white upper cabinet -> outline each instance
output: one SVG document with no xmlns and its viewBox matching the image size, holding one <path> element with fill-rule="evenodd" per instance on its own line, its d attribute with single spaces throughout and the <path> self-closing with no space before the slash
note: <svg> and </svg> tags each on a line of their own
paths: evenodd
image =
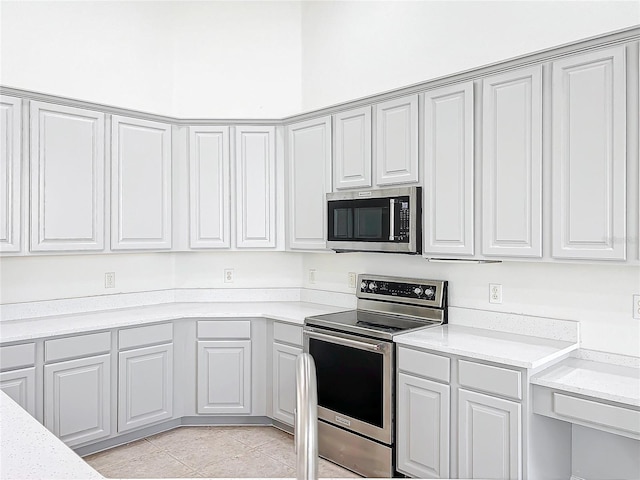
<svg viewBox="0 0 640 480">
<path fill-rule="evenodd" d="M 376 105 L 376 159 L 377 167 L 376 184 L 380 186 L 398 184 L 418 182 L 418 94 L 388 101 Z"/>
<path fill-rule="evenodd" d="M 429 91 L 424 94 L 425 124 L 425 161 L 423 207 L 423 236 L 425 254 L 473 255 L 474 251 L 474 184 L 474 161 L 473 81 Z"/>
<path fill-rule="evenodd" d="M 272 248 L 276 246 L 275 175 L 275 128 L 271 126 L 236 126 L 235 131 L 236 189 L 236 223 L 237 233 L 236 244 L 237 248 Z"/>
<path fill-rule="evenodd" d="M 104 132 L 105 119 L 103 113 L 82 109 L 32 101 L 30 109 L 31 135 L 30 160 L 31 170 L 31 232 L 30 251 L 104 250 L 105 137 Z"/>
<path fill-rule="evenodd" d="M 552 106 L 553 126 L 552 185 L 552 256 L 557 258 L 625 260 L 626 182 L 626 103 L 625 46 L 617 47 L 573 56 L 553 62 Z"/>
<path fill-rule="evenodd" d="M 371 107 L 367 106 L 334 115 L 335 138 L 334 142 L 334 190 L 352 188 L 371 187 Z"/>
<path fill-rule="evenodd" d="M 483 82 L 483 116 L 482 209 L 483 255 L 542 257 L 542 66 L 535 66 L 485 78 Z"/>
<path fill-rule="evenodd" d="M 1 96 L 0 102 L 0 199 L 0 252 L 19 252 L 21 248 L 20 222 L 21 208 L 21 106 L 21 99 L 7 96 Z"/>
<path fill-rule="evenodd" d="M 190 248 L 230 248 L 230 215 L 229 194 L 230 180 L 229 127 L 221 126 L 194 126 L 189 128 L 189 174 L 190 196 Z"/>
<path fill-rule="evenodd" d="M 331 191 L 331 117 L 319 118 L 287 126 L 288 138 L 289 218 L 288 226 L 289 238 L 288 247 L 294 249 L 326 249 L 327 222 L 326 193 Z"/>
<path fill-rule="evenodd" d="M 112 139 L 111 164 L 112 172 L 111 195 L 111 248 L 115 250 L 132 249 L 170 249 L 172 244 L 171 227 L 171 126 L 163 123 L 113 115 L 112 120 Z"/>
</svg>

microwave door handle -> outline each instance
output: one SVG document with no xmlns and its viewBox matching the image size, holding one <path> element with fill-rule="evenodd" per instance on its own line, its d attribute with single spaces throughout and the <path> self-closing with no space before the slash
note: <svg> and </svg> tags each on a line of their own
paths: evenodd
<svg viewBox="0 0 640 480">
<path fill-rule="evenodd" d="M 394 198 L 390 198 L 390 214 L 389 219 L 390 217 L 389 234 L 389 240 L 392 241 L 395 239 L 394 231 L 395 219 L 395 200 Z"/>
</svg>

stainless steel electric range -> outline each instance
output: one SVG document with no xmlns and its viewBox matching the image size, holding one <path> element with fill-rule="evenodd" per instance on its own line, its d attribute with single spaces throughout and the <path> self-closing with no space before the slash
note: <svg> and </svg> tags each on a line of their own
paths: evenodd
<svg viewBox="0 0 640 480">
<path fill-rule="evenodd" d="M 320 455 L 366 477 L 393 477 L 395 472 L 395 352 L 393 337 L 401 333 L 447 323 L 447 282 L 362 274 L 358 276 L 357 310 L 307 317 L 304 328 L 304 350 L 312 355 L 316 366 L 318 389 L 318 438 Z"/>
</svg>

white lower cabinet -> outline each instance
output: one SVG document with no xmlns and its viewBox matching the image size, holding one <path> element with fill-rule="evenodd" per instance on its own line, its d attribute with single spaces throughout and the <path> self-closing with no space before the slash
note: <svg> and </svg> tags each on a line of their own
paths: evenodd
<svg viewBox="0 0 640 480">
<path fill-rule="evenodd" d="M 96 356 L 49 364 L 44 366 L 44 425 L 69 446 L 75 446 L 109 436 L 111 432 L 111 396 L 110 353 Z"/>
<path fill-rule="evenodd" d="M 449 440 L 450 404 L 450 386 L 402 373 L 398 377 L 398 408 L 397 469 L 401 472 L 419 478 L 449 478 Z"/>
<path fill-rule="evenodd" d="M 302 353 L 302 348 L 281 344 L 274 342 L 273 347 L 273 373 L 272 384 L 273 418 L 287 424 L 294 425 L 294 412 L 296 401 L 296 359 L 298 355 Z"/>
<path fill-rule="evenodd" d="M 35 417 L 35 367 L 34 367 L 0 373 L 0 389 L 10 397 L 31 415 Z"/>
<path fill-rule="evenodd" d="M 173 414 L 173 344 L 166 344 L 131 350 L 119 353 L 118 391 L 118 431 L 122 432 L 159 421 L 171 418 Z"/>
<path fill-rule="evenodd" d="M 197 367 L 197 414 L 251 414 L 251 340 L 216 340 L 214 341 L 197 341 L 198 354 Z"/>
<path fill-rule="evenodd" d="M 512 401 L 459 388 L 458 397 L 458 478 L 491 479 L 522 479 L 521 414 L 521 404 Z"/>
</svg>

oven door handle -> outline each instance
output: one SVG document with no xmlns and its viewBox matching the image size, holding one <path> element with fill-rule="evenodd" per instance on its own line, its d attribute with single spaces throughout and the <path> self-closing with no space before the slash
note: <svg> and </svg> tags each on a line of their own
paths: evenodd
<svg viewBox="0 0 640 480">
<path fill-rule="evenodd" d="M 372 343 L 368 343 L 338 336 L 315 332 L 305 331 L 304 334 L 311 338 L 315 338 L 319 340 L 323 340 L 338 344 L 349 346 L 378 353 L 383 353 L 387 343 L 380 343 L 376 344 Z"/>
</svg>

